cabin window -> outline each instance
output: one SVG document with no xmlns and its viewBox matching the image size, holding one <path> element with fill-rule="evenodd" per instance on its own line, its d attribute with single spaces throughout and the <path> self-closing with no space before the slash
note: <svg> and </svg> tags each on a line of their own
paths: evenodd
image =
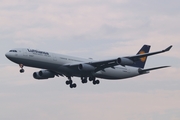
<svg viewBox="0 0 180 120">
<path fill-rule="evenodd" d="M 8 52 L 18 52 L 15 50 L 11 50 Z"/>
</svg>

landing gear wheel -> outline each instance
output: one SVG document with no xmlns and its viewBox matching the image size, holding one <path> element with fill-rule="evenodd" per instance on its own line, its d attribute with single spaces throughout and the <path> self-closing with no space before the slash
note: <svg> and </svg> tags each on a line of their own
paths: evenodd
<svg viewBox="0 0 180 120">
<path fill-rule="evenodd" d="M 20 73 L 24 73 L 25 70 L 24 69 L 20 69 Z"/>
<path fill-rule="evenodd" d="M 73 88 L 73 84 L 70 84 L 70 88 Z"/>
<path fill-rule="evenodd" d="M 96 81 L 94 80 L 93 79 L 93 84 L 96 85 Z"/>
<path fill-rule="evenodd" d="M 75 83 L 74 84 L 70 84 L 70 88 L 76 88 L 77 86 Z"/>
<path fill-rule="evenodd" d="M 73 88 L 76 88 L 77 86 L 75 83 L 71 85 L 73 85 Z"/>
<path fill-rule="evenodd" d="M 66 85 L 69 85 L 69 81 L 66 81 Z"/>
<path fill-rule="evenodd" d="M 66 85 L 72 84 L 72 80 L 67 80 L 66 83 Z"/>
<path fill-rule="evenodd" d="M 98 80 L 93 80 L 93 84 L 95 85 L 100 83 L 100 81 Z"/>
<path fill-rule="evenodd" d="M 101 82 L 98 80 L 96 80 L 96 84 L 99 84 Z"/>
<path fill-rule="evenodd" d="M 95 79 L 95 77 L 89 77 L 89 81 L 94 81 Z"/>
<path fill-rule="evenodd" d="M 24 73 L 25 70 L 23 68 L 24 65 L 23 64 L 19 64 L 19 65 L 21 69 L 20 68 L 20 73 Z"/>
<path fill-rule="evenodd" d="M 66 85 L 69 85 L 71 83 L 68 81 L 66 81 Z"/>
<path fill-rule="evenodd" d="M 82 81 L 83 84 L 87 83 L 87 80 L 85 79 L 83 80 Z"/>
<path fill-rule="evenodd" d="M 87 82 L 87 77 L 81 77 L 81 80 L 83 84 L 87 83 L 88 81 Z"/>
</svg>

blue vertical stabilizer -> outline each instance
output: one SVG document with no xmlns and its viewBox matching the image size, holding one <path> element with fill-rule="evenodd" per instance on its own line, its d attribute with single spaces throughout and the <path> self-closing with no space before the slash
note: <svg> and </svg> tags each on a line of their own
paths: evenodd
<svg viewBox="0 0 180 120">
<path fill-rule="evenodd" d="M 144 68 L 147 58 L 148 57 L 143 57 L 139 58 L 138 60 L 136 60 L 134 65 L 132 65 L 133 67 Z M 137 55 L 140 54 L 149 53 L 150 47 L 152 47 L 148 45 L 144 45 L 139 51 L 137 54 Z"/>
</svg>

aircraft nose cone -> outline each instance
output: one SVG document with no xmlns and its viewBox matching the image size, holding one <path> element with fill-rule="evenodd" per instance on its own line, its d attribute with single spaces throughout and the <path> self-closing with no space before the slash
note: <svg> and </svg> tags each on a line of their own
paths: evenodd
<svg viewBox="0 0 180 120">
<path fill-rule="evenodd" d="M 8 58 L 10 58 L 10 54 L 8 53 L 7 53 L 4 55 Z"/>
<path fill-rule="evenodd" d="M 6 53 L 5 56 L 8 57 L 8 53 Z"/>
</svg>

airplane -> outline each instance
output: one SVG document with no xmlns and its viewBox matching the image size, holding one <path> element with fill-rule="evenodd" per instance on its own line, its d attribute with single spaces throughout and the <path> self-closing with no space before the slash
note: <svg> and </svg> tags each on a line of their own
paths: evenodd
<svg viewBox="0 0 180 120">
<path fill-rule="evenodd" d="M 24 73 L 25 70 L 23 68 L 24 66 L 38 68 L 43 69 L 41 70 L 33 73 L 33 75 L 34 79 L 41 80 L 62 76 L 63 77 L 67 77 L 66 85 L 70 85 L 70 88 L 75 88 L 77 87 L 76 83 L 73 83 L 72 77 L 80 77 L 83 84 L 88 82 L 88 80 L 91 81 L 95 85 L 100 83 L 101 82 L 95 78 L 98 78 L 112 80 L 116 80 L 133 77 L 140 75 L 146 74 L 153 70 L 155 70 L 163 68 L 170 67 L 171 66 L 163 66 L 144 69 L 145 64 L 148 56 L 151 56 L 157 54 L 163 53 L 169 51 L 172 47 L 172 45 L 167 48 L 163 50 L 149 53 L 150 47 L 152 46 L 148 45 L 143 45 L 143 46 L 136 55 L 131 56 L 119 57 L 112 59 L 104 60 L 100 60 L 86 59 L 75 57 L 59 54 L 52 53 L 38 50 L 26 48 L 19 48 L 10 50 L 9 52 L 5 54 L 6 57 L 13 62 L 19 64 L 20 68 L 20 73 Z"/>
</svg>

